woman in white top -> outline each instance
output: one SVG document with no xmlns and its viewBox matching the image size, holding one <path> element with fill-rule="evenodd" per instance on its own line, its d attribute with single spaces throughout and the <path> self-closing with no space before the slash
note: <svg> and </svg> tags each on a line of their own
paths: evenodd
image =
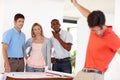
<svg viewBox="0 0 120 80">
<path fill-rule="evenodd" d="M 26 58 L 26 72 L 43 72 L 45 71 L 45 67 L 48 66 L 48 69 L 51 69 L 51 55 L 50 44 L 50 40 L 48 38 L 44 37 L 42 27 L 40 24 L 36 23 L 34 23 L 31 30 L 31 34 L 32 38 L 28 39 L 25 46 L 25 50 L 26 56 L 25 54 Z M 27 49 L 28 47 L 29 49 L 28 53 L 26 53 Z"/>
</svg>

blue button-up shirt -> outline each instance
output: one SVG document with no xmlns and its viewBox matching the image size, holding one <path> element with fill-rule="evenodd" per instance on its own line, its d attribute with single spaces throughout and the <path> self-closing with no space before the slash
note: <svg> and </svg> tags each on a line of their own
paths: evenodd
<svg viewBox="0 0 120 80">
<path fill-rule="evenodd" d="M 8 51 L 8 57 L 18 58 L 23 57 L 23 52 L 22 48 L 23 48 L 25 44 L 25 40 L 26 38 L 24 33 L 22 32 L 19 33 L 15 28 L 13 28 L 7 31 L 3 34 L 2 43 L 4 43 L 8 44 L 8 48 L 7 53 Z"/>
</svg>

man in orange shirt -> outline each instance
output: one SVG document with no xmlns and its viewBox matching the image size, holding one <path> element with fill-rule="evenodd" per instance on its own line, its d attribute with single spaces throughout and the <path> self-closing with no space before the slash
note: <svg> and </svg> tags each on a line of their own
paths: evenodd
<svg viewBox="0 0 120 80">
<path fill-rule="evenodd" d="M 90 11 L 79 4 L 78 3 L 76 0 L 71 0 L 71 1 L 76 8 L 87 18 L 88 25 L 91 31 L 90 30 L 90 35 L 88 44 L 87 48 L 86 57 L 84 68 L 80 71 L 78 73 L 74 79 L 75 80 L 104 80 L 104 73 L 108 68 L 109 63 L 110 63 L 114 56 L 117 51 L 120 55 L 120 40 L 118 36 L 112 31 L 112 26 L 109 26 L 105 25 L 105 17 L 103 12 L 99 10 L 94 11 L 90 12 Z"/>
</svg>

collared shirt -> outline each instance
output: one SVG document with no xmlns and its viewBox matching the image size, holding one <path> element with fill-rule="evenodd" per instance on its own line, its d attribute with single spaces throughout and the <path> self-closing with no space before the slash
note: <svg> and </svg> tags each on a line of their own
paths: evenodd
<svg viewBox="0 0 120 80">
<path fill-rule="evenodd" d="M 60 59 L 68 57 L 70 57 L 70 52 L 63 48 L 62 46 L 57 39 L 52 36 L 50 39 L 52 44 L 53 50 L 53 54 L 52 54 L 55 58 Z M 68 43 L 72 43 L 73 41 L 72 35 L 68 32 L 64 30 L 61 30 L 59 33 L 60 37 L 64 42 Z"/>
<path fill-rule="evenodd" d="M 23 52 L 22 48 L 24 47 L 25 43 L 25 38 L 26 38 L 24 33 L 22 32 L 19 33 L 15 28 L 11 28 L 13 29 L 10 29 L 3 34 L 2 43 L 4 43 L 8 44 L 8 48 L 7 53 L 8 51 L 8 57 L 17 58 L 19 58 L 23 57 Z"/>
<path fill-rule="evenodd" d="M 118 48 L 120 48 L 120 40 L 118 36 L 112 31 L 112 26 L 107 26 L 107 28 L 102 37 L 98 37 L 95 33 L 96 32 L 91 31 L 89 40 L 87 49 L 85 65 L 84 67 L 87 68 L 96 69 L 101 71 L 104 72 L 108 69 L 109 64 L 113 58 Z"/>
</svg>

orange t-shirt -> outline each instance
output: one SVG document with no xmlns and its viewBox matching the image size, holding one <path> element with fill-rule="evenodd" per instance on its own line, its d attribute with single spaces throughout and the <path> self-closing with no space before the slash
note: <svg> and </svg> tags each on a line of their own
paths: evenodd
<svg viewBox="0 0 120 80">
<path fill-rule="evenodd" d="M 91 31 L 89 40 L 87 49 L 86 58 L 85 64 L 84 68 L 90 68 L 99 70 L 103 72 L 105 72 L 107 69 L 110 62 L 113 58 L 115 54 L 117 49 L 120 48 L 120 40 L 118 36 L 112 31 L 112 26 L 108 26 L 102 37 L 98 37 L 95 33 L 96 32 Z"/>
</svg>

